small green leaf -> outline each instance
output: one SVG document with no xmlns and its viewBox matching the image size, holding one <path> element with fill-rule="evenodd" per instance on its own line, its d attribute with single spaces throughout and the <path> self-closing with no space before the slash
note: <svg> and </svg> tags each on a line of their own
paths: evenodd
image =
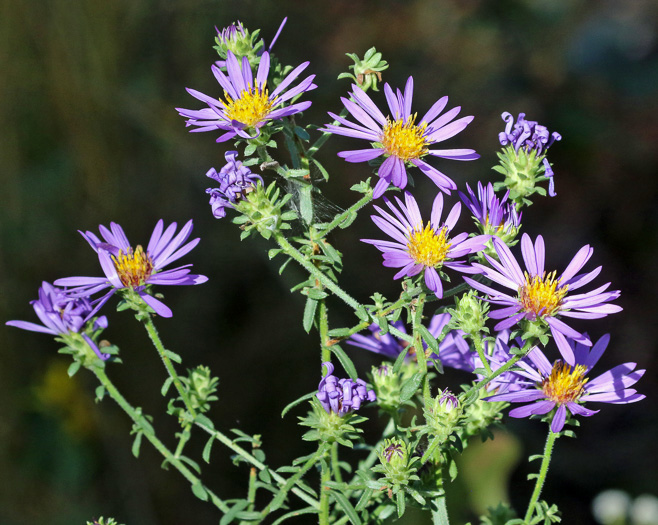
<svg viewBox="0 0 658 525">
<path fill-rule="evenodd" d="M 271 484 L 271 476 L 268 470 L 260 470 L 258 474 L 258 476 L 261 480 L 262 481 L 267 484 Z"/>
<path fill-rule="evenodd" d="M 287 412 L 299 404 L 300 404 L 305 401 L 311 399 L 315 396 L 316 392 L 315 391 L 307 394 L 303 396 L 288 404 L 283 410 L 281 414 L 282 419 L 285 416 Z"/>
<path fill-rule="evenodd" d="M 414 375 L 402 384 L 400 392 L 400 402 L 403 403 L 411 399 L 415 395 L 419 388 L 424 378 L 424 373 L 419 372 L 414 374 Z"/>
<path fill-rule="evenodd" d="M 434 354 L 439 354 L 439 345 L 436 338 L 429 331 L 425 326 L 419 325 L 417 328 L 419 331 L 423 340 L 425 341 Z"/>
<path fill-rule="evenodd" d="M 195 482 L 191 487 L 193 494 L 198 498 L 203 501 L 207 501 L 208 499 L 208 494 L 206 490 L 201 483 L 202 482 Z"/>
<path fill-rule="evenodd" d="M 81 367 L 81 363 L 79 361 L 75 361 L 70 364 L 68 368 L 67 373 L 69 377 L 73 377 Z"/>
<path fill-rule="evenodd" d="M 270 260 L 283 251 L 282 249 L 278 248 L 273 248 L 268 251 L 268 256 Z"/>
<path fill-rule="evenodd" d="M 312 162 L 314 163 L 321 173 L 324 179 L 327 181 L 329 180 L 329 174 L 325 168 L 314 158 L 311 158 Z"/>
<path fill-rule="evenodd" d="M 98 402 L 102 401 L 106 392 L 105 388 L 103 385 L 99 385 L 95 390 L 96 398 L 95 396 L 95 401 Z"/>
<path fill-rule="evenodd" d="M 325 298 L 329 295 L 328 294 L 322 290 L 316 289 L 318 288 L 305 288 L 302 293 L 315 300 L 320 300 Z"/>
<path fill-rule="evenodd" d="M 307 131 L 299 126 L 295 126 L 294 131 L 297 136 L 301 139 L 305 141 L 307 141 L 311 138 Z"/>
<path fill-rule="evenodd" d="M 370 316 L 366 309 L 363 305 L 360 305 L 355 311 L 356 316 L 363 321 L 370 321 Z"/>
<path fill-rule="evenodd" d="M 332 492 L 332 496 L 341 507 L 353 525 L 361 525 L 361 521 L 356 511 L 348 499 L 342 493 L 338 492 Z"/>
<path fill-rule="evenodd" d="M 132 454 L 137 458 L 139 457 L 140 447 L 141 445 L 142 433 L 138 431 L 133 442 L 132 449 Z"/>
<path fill-rule="evenodd" d="M 405 493 L 403 490 L 399 490 L 396 495 L 396 502 L 398 517 L 400 517 L 404 514 L 405 510 Z"/>
<path fill-rule="evenodd" d="M 395 374 L 399 373 L 406 357 L 408 353 L 410 346 L 407 346 L 397 357 L 393 367 L 393 373 Z"/>
<path fill-rule="evenodd" d="M 345 328 L 340 328 L 334 329 L 329 331 L 328 334 L 330 337 L 339 338 L 346 337 L 352 334 L 352 330 L 351 328 L 343 327 Z"/>
<path fill-rule="evenodd" d="M 303 315 L 303 328 L 308 334 L 313 326 L 315 315 L 318 303 L 318 301 L 314 299 L 309 296 L 306 302 Z"/>
<path fill-rule="evenodd" d="M 330 349 L 338 359 L 346 372 L 352 380 L 356 381 L 358 377 L 357 374 L 356 369 L 352 361 L 337 343 L 336 345 L 331 346 Z"/>
<path fill-rule="evenodd" d="M 165 354 L 168 358 L 177 363 L 180 364 L 182 361 L 181 357 L 177 354 L 169 350 L 164 350 L 164 356 Z"/>
<path fill-rule="evenodd" d="M 169 388 L 173 382 L 173 378 L 169 377 L 168 377 L 163 384 L 163 385 L 161 389 L 161 394 L 162 396 L 166 396 L 167 392 L 168 392 Z"/>
<path fill-rule="evenodd" d="M 453 481 L 457 478 L 458 472 L 457 463 L 453 460 L 455 459 L 451 459 L 449 465 L 449 473 L 451 480 L 452 481 Z"/>
<path fill-rule="evenodd" d="M 360 498 L 355 508 L 355 510 L 360 511 L 364 510 L 367 505 L 369 500 L 373 493 L 374 492 L 372 488 L 365 488 L 362 493 Z"/>
<path fill-rule="evenodd" d="M 215 439 L 214 435 L 211 435 L 211 436 L 204 447 L 202 454 L 202 456 L 203 460 L 207 463 L 209 463 L 212 445 Z"/>
</svg>

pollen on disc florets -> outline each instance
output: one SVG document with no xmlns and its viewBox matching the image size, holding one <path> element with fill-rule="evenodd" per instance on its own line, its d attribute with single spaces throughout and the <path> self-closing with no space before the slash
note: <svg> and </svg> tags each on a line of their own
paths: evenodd
<svg viewBox="0 0 658 525">
<path fill-rule="evenodd" d="M 424 137 L 427 124 L 415 125 L 416 114 L 415 114 L 405 121 L 401 119 L 393 120 L 389 118 L 384 126 L 381 139 L 382 146 L 386 153 L 401 159 L 405 162 L 414 159 L 420 158 L 428 152 L 427 147 L 428 143 Z"/>
<path fill-rule="evenodd" d="M 546 397 L 557 404 L 562 405 L 571 402 L 577 401 L 584 392 L 584 386 L 589 379 L 585 376 L 588 368 L 583 365 L 576 365 L 574 368 L 558 359 L 554 365 L 550 375 L 542 380 L 541 387 Z"/>
<path fill-rule="evenodd" d="M 126 287 L 136 287 L 144 284 L 146 280 L 152 273 L 154 268 L 152 259 L 148 253 L 144 251 L 140 244 L 134 250 L 130 248 L 126 251 L 120 250 L 118 255 L 112 257 L 118 277 Z"/>
<path fill-rule="evenodd" d="M 556 279 L 556 272 L 554 271 L 548 274 L 545 271 L 542 276 L 536 275 L 531 277 L 525 272 L 525 284 L 520 287 L 519 292 L 519 299 L 525 311 L 533 313 L 537 317 L 548 315 L 552 315 L 560 308 L 562 301 L 568 290 L 568 285 L 560 286 L 560 279 Z"/>
<path fill-rule="evenodd" d="M 421 264 L 427 267 L 434 267 L 438 266 L 444 262 L 451 247 L 448 236 L 448 229 L 444 227 L 437 231 L 428 223 L 425 228 L 415 229 L 409 233 L 407 246 L 409 255 L 416 263 Z"/>
<path fill-rule="evenodd" d="M 240 122 L 249 128 L 255 127 L 264 120 L 271 111 L 275 104 L 275 100 L 270 100 L 268 90 L 262 86 L 252 88 L 242 91 L 239 98 L 234 99 L 225 92 L 226 103 L 223 103 L 225 109 L 225 113 L 228 120 Z"/>
</svg>

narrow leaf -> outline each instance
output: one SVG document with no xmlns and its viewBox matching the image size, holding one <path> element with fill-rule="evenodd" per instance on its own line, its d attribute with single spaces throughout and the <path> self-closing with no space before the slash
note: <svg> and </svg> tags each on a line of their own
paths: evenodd
<svg viewBox="0 0 658 525">
<path fill-rule="evenodd" d="M 338 492 L 333 492 L 332 495 L 336 501 L 342 508 L 352 524 L 355 525 L 361 525 L 362 523 L 356 511 L 350 502 L 342 493 Z"/>
<path fill-rule="evenodd" d="M 424 374 L 420 372 L 416 373 L 403 384 L 400 391 L 400 401 L 403 403 L 409 400 L 414 396 L 421 384 L 423 380 Z"/>
<path fill-rule="evenodd" d="M 306 302 L 303 315 L 303 328 L 308 334 L 313 326 L 315 317 L 318 301 L 314 299 L 309 296 Z"/>
<path fill-rule="evenodd" d="M 211 436 L 204 447 L 202 454 L 202 456 L 203 460 L 207 463 L 209 463 L 211 450 L 212 446 L 213 443 L 215 438 L 213 434 Z"/>
<path fill-rule="evenodd" d="M 352 380 L 356 381 L 358 377 L 357 374 L 356 369 L 352 361 L 337 343 L 329 348 L 336 356 L 340 362 L 346 372 Z"/>
<path fill-rule="evenodd" d="M 300 404 L 305 401 L 311 399 L 315 396 L 316 392 L 315 391 L 307 394 L 303 396 L 288 404 L 283 410 L 281 414 L 282 419 L 285 416 L 287 412 L 299 404 Z"/>
</svg>

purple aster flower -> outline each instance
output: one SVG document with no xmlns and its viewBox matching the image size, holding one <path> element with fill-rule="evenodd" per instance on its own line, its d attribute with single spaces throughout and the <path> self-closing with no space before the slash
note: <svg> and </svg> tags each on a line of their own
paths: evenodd
<svg viewBox="0 0 658 525">
<path fill-rule="evenodd" d="M 403 94 L 398 88 L 396 95 L 386 82 L 384 90 L 390 111 L 390 116 L 385 117 L 365 92 L 356 85 L 353 85 L 352 100 L 341 98 L 345 107 L 358 123 L 354 123 L 333 113 L 328 114 L 341 125 L 328 124 L 321 131 L 367 140 L 372 144 L 371 148 L 358 150 L 344 151 L 337 154 L 349 162 L 366 162 L 382 156 L 386 158 L 378 171 L 379 180 L 374 189 L 373 198 L 379 198 L 391 184 L 403 190 L 407 184 L 407 174 L 405 164 L 410 163 L 417 167 L 424 173 L 443 191 L 447 193 L 456 188 L 454 181 L 421 159 L 427 155 L 449 159 L 466 161 L 480 158 L 473 149 L 429 149 L 432 145 L 448 139 L 459 133 L 474 119 L 471 115 L 452 121 L 462 108 L 456 107 L 439 116 L 447 105 L 448 97 L 444 96 L 436 102 L 417 124 L 416 115 L 411 113 L 411 108 L 413 93 L 413 78 L 409 77 Z"/>
<path fill-rule="evenodd" d="M 109 358 L 109 354 L 101 353 L 97 346 L 87 334 L 81 333 L 86 324 L 95 314 L 98 309 L 94 307 L 87 296 L 71 296 L 66 290 L 52 285 L 44 281 L 39 291 L 39 298 L 30 302 L 42 325 L 25 321 L 9 321 L 5 324 L 26 330 L 54 335 L 66 336 L 72 333 L 80 333 L 99 358 L 105 360 Z M 94 321 L 93 329 L 105 329 L 108 325 L 106 316 L 101 316 Z"/>
<path fill-rule="evenodd" d="M 216 181 L 220 184 L 220 188 L 207 188 L 206 193 L 210 194 L 210 203 L 213 214 L 215 218 L 223 218 L 226 214 L 225 207 L 233 208 L 235 203 L 242 198 L 249 192 L 253 190 L 258 181 L 263 182 L 262 178 L 258 175 L 254 174 L 237 159 L 238 151 L 229 151 L 224 155 L 228 163 L 218 172 L 213 167 L 207 172 L 206 176 Z"/>
<path fill-rule="evenodd" d="M 524 380 L 519 383 L 525 387 L 521 390 L 497 394 L 486 399 L 490 401 L 500 401 L 528 403 L 510 411 L 509 416 L 517 418 L 528 417 L 533 414 L 542 415 L 556 409 L 551 424 L 551 431 L 556 433 L 561 431 L 565 423 L 567 412 L 575 416 L 591 416 L 599 411 L 584 408 L 585 402 L 603 402 L 617 404 L 625 404 L 639 401 L 646 398 L 629 387 L 635 384 L 644 374 L 645 370 L 635 370 L 637 364 L 630 362 L 619 365 L 591 380 L 587 376 L 607 347 L 610 337 L 606 335 L 597 341 L 591 349 L 577 342 L 566 342 L 575 358 L 575 364 L 570 365 L 559 359 L 552 365 L 537 346 L 527 356 L 529 363 L 521 360 L 518 364 L 522 370 L 517 372 Z"/>
<path fill-rule="evenodd" d="M 443 365 L 452 368 L 473 371 L 470 347 L 463 337 L 464 332 L 460 330 L 450 330 L 439 343 L 439 355 L 432 353 L 430 358 L 440 360 Z M 369 328 L 371 335 L 354 334 L 347 340 L 348 344 L 394 359 L 407 347 L 408 343 L 393 336 L 389 333 L 379 334 L 380 327 L 373 323 Z M 428 326 L 428 330 L 433 337 L 438 338 L 451 318 L 450 314 L 444 313 L 433 316 Z M 402 332 L 407 333 L 403 323 L 398 321 L 390 324 Z M 423 348 L 427 349 L 427 345 L 423 341 Z"/>
<path fill-rule="evenodd" d="M 121 226 L 115 223 L 110 223 L 110 230 L 100 224 L 99 228 L 104 241 L 100 240 L 95 234 L 89 231 L 80 233 L 97 253 L 106 277 L 70 277 L 56 280 L 54 284 L 75 287 L 71 292 L 89 296 L 107 288 L 111 290 L 98 300 L 99 305 L 103 305 L 116 290 L 134 290 L 159 316 L 172 317 L 172 311 L 159 300 L 147 293 L 146 286 L 154 284 L 161 285 L 187 285 L 200 284 L 207 281 L 207 277 L 190 273 L 190 264 L 168 270 L 162 270 L 166 266 L 185 255 L 199 243 L 199 237 L 185 244 L 192 230 L 192 220 L 188 221 L 176 236 L 177 223 L 172 223 L 165 230 L 163 221 L 159 220 L 154 229 L 145 252 L 140 244 L 135 249 L 131 246 Z"/>
<path fill-rule="evenodd" d="M 443 292 L 442 284 L 438 271 L 445 267 L 468 273 L 479 273 L 473 267 L 459 260 L 472 253 L 483 250 L 490 236 L 482 235 L 469 238 L 467 233 L 461 233 L 452 238 L 449 236 L 459 217 L 461 210 L 461 204 L 456 202 L 444 222 L 440 223 L 443 209 L 443 195 L 439 193 L 433 203 L 430 221 L 424 225 L 416 200 L 410 193 L 405 192 L 405 204 L 396 195 L 395 199 L 402 213 L 386 197 L 384 201 L 394 215 L 390 214 L 377 206 L 375 208 L 381 216 L 370 216 L 377 226 L 395 240 L 391 241 L 360 239 L 364 242 L 372 244 L 383 253 L 383 265 L 387 267 L 402 268 L 393 278 L 397 279 L 406 276 L 414 276 L 424 271 L 425 284 L 441 299 Z"/>
<path fill-rule="evenodd" d="M 256 76 L 254 79 L 248 58 L 243 56 L 241 64 L 230 49 L 227 53 L 226 67 L 228 76 L 215 65 L 210 68 L 224 91 L 224 100 L 216 99 L 187 87 L 188 93 L 209 106 L 200 110 L 177 109 L 180 115 L 186 117 L 188 126 L 197 126 L 191 131 L 198 132 L 221 130 L 226 131 L 216 140 L 223 143 L 237 135 L 242 138 L 251 139 L 258 137 L 260 133 L 259 129 L 269 121 L 283 118 L 305 110 L 311 105 L 309 101 L 283 105 L 300 94 L 318 87 L 312 82 L 315 75 L 309 76 L 292 89 L 285 91 L 310 62 L 305 62 L 290 72 L 270 94 L 267 85 L 270 68 L 270 54 L 264 51 L 259 63 Z"/>
<path fill-rule="evenodd" d="M 321 365 L 326 368 L 326 373 L 319 384 L 316 396 L 327 413 L 334 413 L 342 417 L 350 412 L 358 410 L 363 402 L 368 401 L 372 402 L 376 400 L 375 391 L 367 389 L 366 383 L 361 379 L 357 379 L 356 382 L 350 379 L 339 379 L 333 375 L 334 367 L 330 362 L 325 362 Z"/>
<path fill-rule="evenodd" d="M 491 280 L 514 291 L 514 294 L 507 294 L 467 277 L 463 277 L 473 288 L 487 294 L 491 304 L 503 305 L 501 309 L 490 311 L 489 316 L 495 319 L 504 319 L 495 326 L 495 330 L 500 331 L 511 327 L 525 319 L 532 322 L 543 321 L 549 326 L 552 334 L 558 344 L 563 344 L 566 336 L 587 345 L 591 345 L 591 341 L 557 317 L 566 317 L 592 319 L 601 318 L 623 309 L 608 302 L 619 298 L 620 291 L 606 291 L 610 283 L 588 292 L 574 295 L 570 293 L 592 281 L 602 271 L 600 266 L 587 273 L 577 274 L 592 256 L 594 250 L 587 244 L 579 250 L 562 274 L 558 277 L 556 271 L 545 272 L 545 248 L 542 236 L 538 236 L 534 245 L 528 235 L 524 234 L 521 241 L 521 249 L 526 269 L 524 273 L 508 247 L 496 237 L 492 241 L 500 262 L 485 254 L 486 259 L 492 268 L 476 263 L 472 265 Z"/>
<path fill-rule="evenodd" d="M 534 151 L 537 159 L 545 155 L 549 147 L 556 141 L 561 140 L 561 135 L 556 132 L 550 133 L 546 127 L 537 123 L 539 122 L 525 120 L 525 113 L 519 113 L 516 123 L 514 123 L 514 118 L 509 112 L 503 112 L 502 117 L 506 124 L 505 131 L 498 134 L 501 146 L 511 145 L 517 153 L 522 148 L 528 153 Z M 553 171 L 548 161 L 544 156 L 543 163 L 545 170 L 544 174 L 549 180 L 549 195 L 555 197 Z"/>
<path fill-rule="evenodd" d="M 490 182 L 485 188 L 480 181 L 478 184 L 478 193 L 477 197 L 468 184 L 467 185 L 468 196 L 462 192 L 458 193 L 464 204 L 468 207 L 479 226 L 482 233 L 504 237 L 515 237 L 521 225 L 521 220 L 522 214 L 517 211 L 513 203 L 508 202 L 509 191 L 506 192 L 502 199 L 498 199 Z"/>
</svg>

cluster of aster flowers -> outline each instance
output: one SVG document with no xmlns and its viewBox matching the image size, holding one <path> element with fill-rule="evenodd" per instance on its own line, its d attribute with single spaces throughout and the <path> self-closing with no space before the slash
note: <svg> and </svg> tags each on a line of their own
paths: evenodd
<svg viewBox="0 0 658 525">
<path fill-rule="evenodd" d="M 97 254 L 104 277 L 70 277 L 57 279 L 53 285 L 44 282 L 39 291 L 39 299 L 31 303 L 42 325 L 25 321 L 8 321 L 7 325 L 62 337 L 67 344 L 73 347 L 74 343 L 68 336 L 79 333 L 100 360 L 106 361 L 111 354 L 101 352 L 89 333 L 107 328 L 108 324 L 106 316 L 96 317 L 97 313 L 113 294 L 120 293 L 127 300 L 132 299 L 136 307 L 154 312 L 163 317 L 172 317 L 171 309 L 151 293 L 151 285 L 191 285 L 206 282 L 208 277 L 191 273 L 190 264 L 166 270 L 166 266 L 184 256 L 198 244 L 198 238 L 186 243 L 192 231 L 191 220 L 176 234 L 177 224 L 172 222 L 165 230 L 164 223 L 161 219 L 154 229 L 146 250 L 140 245 L 132 247 L 120 225 L 112 222 L 109 229 L 102 225 L 99 226 L 102 240 L 92 232 L 79 232 Z M 110 289 L 99 297 L 93 298 L 94 294 Z M 135 304 L 135 296 L 141 300 L 141 304 Z"/>
<path fill-rule="evenodd" d="M 632 388 L 645 372 L 631 361 L 589 378 L 611 339 L 606 335 L 593 343 L 588 334 L 571 327 L 571 319 L 595 320 L 620 311 L 618 290 L 609 290 L 610 283 L 590 288 L 602 268 L 584 269 L 594 253 L 589 245 L 583 246 L 561 272 L 547 265 L 544 237 L 521 235 L 519 260 L 512 251 L 521 229 L 522 206 L 531 204 L 528 196 L 547 193 L 536 183 L 549 181 L 548 195 L 554 196 L 554 175 L 545 153 L 562 136 L 533 121 L 503 113 L 505 130 L 499 134 L 501 164 L 493 169 L 505 175 L 505 182 L 477 184 L 477 193 L 468 185 L 452 205 L 449 200 L 458 182 L 427 162 L 427 156 L 468 162 L 480 158 L 474 149 L 435 147 L 464 131 L 474 117 L 459 115 L 461 107 L 448 108 L 448 96 L 440 97 L 419 120 L 412 110 L 414 79 L 409 77 L 403 90 L 383 84 L 384 112 L 365 91 L 376 88 L 387 65 L 373 47 L 353 67 L 352 84 L 340 115 L 328 112 L 333 121 L 318 129 L 323 135 L 307 150 L 310 133 L 295 122 L 312 102 L 300 99 L 315 88 L 315 75 L 300 77 L 310 63 L 282 68 L 270 52 L 286 22 L 285 18 L 269 47 L 239 22 L 217 32 L 216 47 L 221 59 L 210 67 L 222 94 L 217 98 L 189 88 L 188 93 L 205 105 L 200 109 L 176 108 L 193 132 L 219 133 L 216 142 L 234 141 L 237 148 L 225 152 L 226 165 L 205 173 L 220 186 L 206 189 L 214 217 L 223 218 L 233 208 L 244 238 L 255 230 L 278 244 L 268 255 L 284 254 L 301 265 L 310 276 L 294 288 L 306 296 L 303 325 L 307 332 L 315 326 L 321 336 L 323 375 L 316 390 L 300 399 L 311 399 L 312 411 L 300 424 L 312 428 L 302 439 L 320 442 L 318 453 L 301 459 L 308 471 L 316 461 L 321 469 L 320 513 L 329 512 L 328 490 L 353 522 L 357 514 L 348 497 L 359 491 L 359 513 L 370 500 L 381 501 L 374 491 L 384 489 L 395 502 L 377 516 L 382 521 L 392 512 L 404 513 L 406 494 L 428 507 L 426 496 L 441 494 L 442 471 L 454 469 L 452 454 L 463 450 L 463 440 L 485 429 L 510 402 L 521 404 L 508 412 L 511 417 L 541 416 L 549 423 L 549 435 L 553 440 L 573 417 L 594 415 L 597 411 L 584 406 L 591 402 L 628 404 L 645 398 Z M 67 342 L 83 341 L 102 362 L 112 355 L 101 352 L 95 340 L 108 321 L 97 313 L 115 293 L 143 320 L 154 314 L 170 318 L 173 312 L 152 289 L 160 285 L 195 285 L 207 282 L 207 277 L 192 273 L 191 264 L 168 268 L 198 245 L 199 239 L 191 239 L 192 220 L 182 227 L 159 220 L 146 247 L 131 244 L 119 224 L 80 233 L 98 256 L 103 275 L 66 277 L 43 285 L 32 305 L 42 324 L 11 320 L 7 325 L 57 336 Z M 339 287 L 337 276 L 342 267 L 341 254 L 326 240 L 329 230 L 350 224 L 361 207 L 377 198 L 371 220 L 387 239 L 360 239 L 381 251 L 384 267 L 396 269 L 392 279 L 403 281 L 400 300 L 388 303 L 379 293 L 372 296 L 376 304 L 363 305 Z M 311 162 L 328 178 L 314 154 L 332 134 L 366 141 L 369 147 L 337 152 L 349 163 L 368 163 L 378 179 L 372 188 L 369 179 L 353 188 L 365 195 L 348 210 L 337 212 L 330 222 L 318 222 L 312 207 L 320 194 L 309 169 Z M 362 431 L 354 426 L 366 420 L 355 412 L 371 402 L 391 416 L 391 431 L 370 454 L 373 462 L 378 455 L 381 465 L 356 474 L 367 482 L 356 489 L 343 481 L 336 448 L 339 444 L 352 447 Z M 182 401 L 195 423 L 213 431 L 208 446 L 220 434 L 194 412 L 206 412 L 215 397 L 217 381 L 206 367 L 196 367 L 185 380 L 178 378 L 165 350 L 160 354 L 171 376 L 163 391 L 173 382 Z M 356 366 L 338 344 L 343 338 L 352 347 L 364 349 L 392 362 L 373 369 L 373 388 L 357 377 Z M 325 299 L 332 293 L 354 308 L 359 325 L 330 331 Z M 460 395 L 441 388 L 433 398 L 430 383 L 446 366 L 471 375 L 473 382 Z M 414 167 L 435 183 L 429 221 L 411 190 Z M 307 499 L 311 491 L 296 483 L 306 471 L 292 468 L 296 474 L 273 489 L 280 507 L 287 491 L 299 486 Z M 277 148 L 276 133 L 283 133 L 292 159 L 292 169 L 273 159 L 269 151 Z M 406 406 L 421 404 L 424 421 L 405 426 L 401 416 Z M 456 305 L 452 310 L 443 306 L 428 314 L 429 303 L 455 295 Z M 272 170 L 283 179 L 267 183 L 249 167 Z M 472 213 L 472 231 L 458 227 L 463 205 Z M 335 354 L 351 378 L 337 378 L 330 355 Z M 286 237 L 283 233 L 296 218 L 304 234 Z M 220 501 L 195 484 L 192 491 L 202 499 Z M 422 485 L 421 468 L 436 476 L 429 485 Z M 240 447 L 231 447 L 241 457 L 261 469 Z M 546 353 L 552 343 L 560 356 L 551 362 Z M 406 310 L 411 335 L 400 319 Z M 190 428 L 185 429 L 179 448 L 189 439 Z M 140 432 L 152 431 L 134 418 Z M 459 281 L 453 289 L 445 289 L 452 278 Z M 384 475 L 377 481 L 369 477 L 373 471 Z M 485 325 L 490 318 L 496 321 L 492 331 Z M 271 478 L 264 469 L 258 479 Z M 242 161 L 237 147 L 244 145 Z"/>
</svg>

